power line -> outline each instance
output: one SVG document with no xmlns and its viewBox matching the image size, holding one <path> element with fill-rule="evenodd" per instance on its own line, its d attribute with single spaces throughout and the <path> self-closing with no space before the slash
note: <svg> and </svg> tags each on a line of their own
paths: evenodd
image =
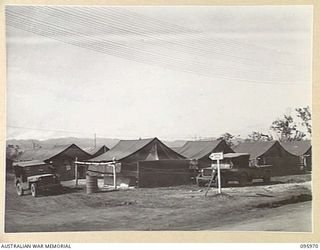
<svg viewBox="0 0 320 250">
<path fill-rule="evenodd" d="M 134 11 L 128 9 L 124 7 L 111 7 L 106 8 L 98 8 L 101 10 L 113 12 L 117 12 L 118 14 L 122 14 L 122 17 L 131 16 L 137 19 L 145 20 L 145 23 L 149 24 L 152 23 L 156 25 L 161 24 L 166 24 L 168 28 L 174 27 L 178 30 L 182 31 L 183 30 L 184 32 L 193 34 L 195 36 L 199 35 L 203 35 L 203 32 L 197 30 L 192 28 L 188 28 L 174 24 L 166 22 L 162 20 L 156 19 L 156 18 L 140 14 Z M 255 44 L 251 44 L 247 43 L 239 42 L 235 40 L 228 38 L 226 42 L 229 46 L 233 45 L 242 47 L 246 47 L 252 49 L 252 47 L 266 51 L 273 52 L 279 54 L 279 53 L 286 54 L 298 54 L 300 53 L 294 52 L 295 53 L 289 52 L 283 52 L 270 48 L 269 48 Z M 76 9 L 83 9 L 83 7 L 79 7 Z M 217 39 L 213 40 L 217 41 Z M 127 13 L 127 15 L 124 14 Z M 69 7 L 64 7 L 67 8 Z"/>
<path fill-rule="evenodd" d="M 150 22 L 146 23 L 140 23 L 133 26 L 128 20 L 132 16 L 125 15 L 116 16 L 120 14 L 119 13 L 114 16 L 112 9 L 106 9 L 104 8 L 100 9 L 95 8 L 91 10 L 90 15 L 82 8 L 75 8 L 65 7 L 47 7 L 43 6 L 40 13 L 39 11 L 35 13 L 38 17 L 41 14 L 46 14 L 50 17 L 56 17 L 58 13 L 63 13 L 65 17 L 70 15 L 76 19 L 70 19 L 70 21 L 77 21 L 85 19 L 86 20 L 85 24 L 86 26 L 90 23 L 94 23 L 96 29 L 98 27 L 106 31 L 110 32 L 110 28 L 114 30 L 120 31 L 121 30 L 130 33 L 138 35 L 157 39 L 167 43 L 178 45 L 185 47 L 190 48 L 189 53 L 195 50 L 199 53 L 200 52 L 207 57 L 208 55 L 212 54 L 224 55 L 230 57 L 234 57 L 237 59 L 241 59 L 246 61 L 246 63 L 251 62 L 252 64 L 252 58 L 242 57 L 234 55 L 234 51 L 230 52 L 226 54 L 222 53 L 223 49 L 222 44 L 216 45 L 217 39 L 213 39 L 207 40 L 204 36 L 198 37 L 194 37 L 195 32 L 188 30 L 182 32 L 194 32 L 190 34 L 185 38 L 192 38 L 201 39 L 201 41 L 205 40 L 210 42 L 210 50 L 204 50 L 198 43 L 194 43 L 189 39 L 189 43 L 178 43 L 174 41 L 167 41 L 158 36 L 159 37 L 151 36 L 142 32 L 141 27 L 145 30 L 150 30 Z M 287 66 L 292 66 L 301 67 L 301 65 L 293 65 L 285 63 L 279 63 Z M 237 51 L 242 51 L 243 47 L 235 47 Z M 254 62 L 264 66 L 264 62 L 256 61 Z M 27 12 L 30 12 L 29 7 L 25 7 Z M 180 35 L 181 31 L 179 32 L 175 29 L 173 30 Z M 217 47 L 217 50 L 214 51 L 212 46 Z M 270 57 L 270 53 L 265 54 Z M 109 30 L 106 30 L 106 25 Z M 112 22 L 108 22 L 109 19 Z M 157 27 L 159 27 L 159 21 Z M 190 45 L 194 45 L 191 48 Z M 230 48 L 229 44 L 227 48 Z M 100 26 L 96 26 L 100 24 Z M 215 43 L 211 42 L 215 41 Z"/>
<path fill-rule="evenodd" d="M 139 37 L 151 39 L 162 42 L 160 44 L 153 42 L 145 42 L 148 44 L 152 44 L 156 51 L 165 49 L 177 52 L 185 53 L 199 57 L 205 57 L 206 59 L 210 56 L 216 60 L 216 55 L 233 57 L 237 57 L 232 59 L 228 58 L 228 62 L 230 65 L 230 62 L 239 64 L 246 65 L 250 64 L 252 67 L 247 71 L 252 72 L 257 72 L 261 75 L 261 71 L 268 72 L 274 75 L 278 74 L 273 71 L 263 63 L 259 61 L 253 62 L 252 63 L 252 59 L 235 56 L 231 53 L 222 53 L 220 47 L 218 51 L 213 51 L 211 46 L 211 50 L 204 49 L 198 44 L 193 44 L 189 38 L 189 43 L 176 42 L 175 39 L 171 41 L 172 36 L 167 38 L 137 32 L 137 31 L 130 29 L 123 25 L 126 20 L 120 20 L 112 19 L 112 22 L 106 24 L 102 21 L 106 21 L 107 17 L 103 16 L 98 16 L 93 13 L 88 14 L 80 11 L 76 12 L 75 10 L 69 11 L 55 9 L 55 11 L 66 14 L 66 13 L 72 15 L 71 19 L 66 21 L 76 21 L 80 24 L 81 23 L 98 31 L 110 33 L 110 31 L 117 34 L 120 38 L 119 31 L 124 31 L 128 34 L 132 34 Z M 143 46 L 143 42 L 138 42 L 142 39 L 136 39 L 134 42 L 140 44 L 136 46 Z M 239 69 L 228 65 L 228 69 L 237 70 Z M 253 67 L 260 67 L 258 71 L 252 68 Z M 56 13 L 53 17 L 57 17 Z M 168 51 L 164 51 L 162 52 L 168 53 Z M 63 15 L 62 18 L 66 18 Z M 49 16 L 51 15 L 47 13 Z"/>
<path fill-rule="evenodd" d="M 182 58 L 177 58 L 169 55 L 147 52 L 146 50 L 129 47 L 125 45 L 104 40 L 98 39 L 94 39 L 84 34 L 50 23 L 28 17 L 20 17 L 24 14 L 7 11 L 7 24 L 20 29 L 24 30 L 69 44 L 99 52 L 100 52 L 130 60 L 145 63 L 149 60 L 149 63 L 159 65 L 166 68 L 167 67 L 189 73 L 195 73 L 210 77 L 217 77 L 232 80 L 239 80 L 260 83 L 266 83 L 273 84 L 271 83 L 286 84 L 294 84 L 296 83 L 283 82 L 263 81 L 248 79 L 244 79 L 233 77 L 228 77 L 224 75 L 223 71 L 219 73 L 215 72 L 214 76 L 208 72 L 216 70 L 218 68 L 212 69 L 205 65 L 198 62 L 192 62 L 188 65 L 181 65 Z M 180 62 L 180 65 L 172 65 L 172 61 Z M 66 42 L 65 38 L 69 38 Z M 57 37 L 58 34 L 62 37 Z M 158 60 L 160 56 L 161 61 Z M 78 38 L 80 38 L 80 43 Z"/>
</svg>

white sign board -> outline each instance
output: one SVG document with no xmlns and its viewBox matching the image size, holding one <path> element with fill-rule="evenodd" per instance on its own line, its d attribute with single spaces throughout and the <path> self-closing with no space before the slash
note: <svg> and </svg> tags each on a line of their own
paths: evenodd
<svg viewBox="0 0 320 250">
<path fill-rule="evenodd" d="M 223 158 L 223 152 L 220 152 L 216 153 L 211 153 L 209 156 L 210 159 L 213 160 L 222 160 Z"/>
</svg>

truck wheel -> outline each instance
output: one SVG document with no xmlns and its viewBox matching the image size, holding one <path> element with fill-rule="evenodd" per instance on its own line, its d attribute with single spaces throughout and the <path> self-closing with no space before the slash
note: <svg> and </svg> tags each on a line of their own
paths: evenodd
<svg viewBox="0 0 320 250">
<path fill-rule="evenodd" d="M 36 183 L 32 183 L 31 186 L 31 193 L 33 197 L 37 197 L 38 193 L 37 184 Z"/>
<path fill-rule="evenodd" d="M 247 174 L 243 173 L 242 172 L 239 178 L 239 185 L 242 186 L 246 186 L 248 182 L 248 178 Z"/>
<path fill-rule="evenodd" d="M 22 196 L 24 193 L 21 183 L 18 182 L 16 185 L 16 191 L 19 196 Z"/>
</svg>

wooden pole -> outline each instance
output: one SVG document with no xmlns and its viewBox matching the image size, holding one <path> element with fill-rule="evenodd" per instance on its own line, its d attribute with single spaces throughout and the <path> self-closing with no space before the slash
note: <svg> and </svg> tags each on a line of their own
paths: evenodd
<svg viewBox="0 0 320 250">
<path fill-rule="evenodd" d="M 139 187 L 139 182 L 140 174 L 139 161 L 137 163 L 137 167 L 136 182 L 136 186 Z"/>
<path fill-rule="evenodd" d="M 76 160 L 74 164 L 75 164 L 75 186 L 78 187 L 78 170 L 77 157 Z"/>
<path fill-rule="evenodd" d="M 217 167 L 218 181 L 218 193 L 221 194 L 221 182 L 220 167 L 220 161 L 218 158 L 217 163 Z"/>
<path fill-rule="evenodd" d="M 113 169 L 113 179 L 114 189 L 118 188 L 117 187 L 116 176 L 116 165 L 114 162 Z"/>
<path fill-rule="evenodd" d="M 212 181 L 213 183 L 214 175 L 214 170 L 212 167 L 212 173 L 211 178 L 209 183 L 208 188 L 205 193 L 205 198 L 207 195 L 207 194 L 211 187 Z M 212 164 L 213 166 L 213 162 L 212 160 Z"/>
</svg>

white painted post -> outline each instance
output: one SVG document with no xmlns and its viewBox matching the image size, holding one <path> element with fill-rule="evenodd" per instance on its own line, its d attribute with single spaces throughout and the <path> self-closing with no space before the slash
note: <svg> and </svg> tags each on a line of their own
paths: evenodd
<svg viewBox="0 0 320 250">
<path fill-rule="evenodd" d="M 113 179 L 114 189 L 118 188 L 117 187 L 116 178 L 116 165 L 114 162 L 113 167 Z"/>
<path fill-rule="evenodd" d="M 221 160 L 217 159 L 217 168 L 218 182 L 218 193 L 221 194 L 221 182 L 220 167 L 220 161 Z"/>
<path fill-rule="evenodd" d="M 78 187 L 78 170 L 77 159 L 76 157 L 75 166 L 75 186 Z"/>
<path fill-rule="evenodd" d="M 214 153 L 211 153 L 209 156 L 209 157 L 212 161 L 216 160 L 217 162 L 217 171 L 218 187 L 218 193 L 221 194 L 221 182 L 220 165 L 220 159 L 221 161 L 224 157 L 223 156 L 223 152 L 218 152 Z M 213 180 L 214 175 L 213 174 L 212 172 L 211 182 L 210 180 L 209 187 L 206 193 L 207 193 Z"/>
</svg>

